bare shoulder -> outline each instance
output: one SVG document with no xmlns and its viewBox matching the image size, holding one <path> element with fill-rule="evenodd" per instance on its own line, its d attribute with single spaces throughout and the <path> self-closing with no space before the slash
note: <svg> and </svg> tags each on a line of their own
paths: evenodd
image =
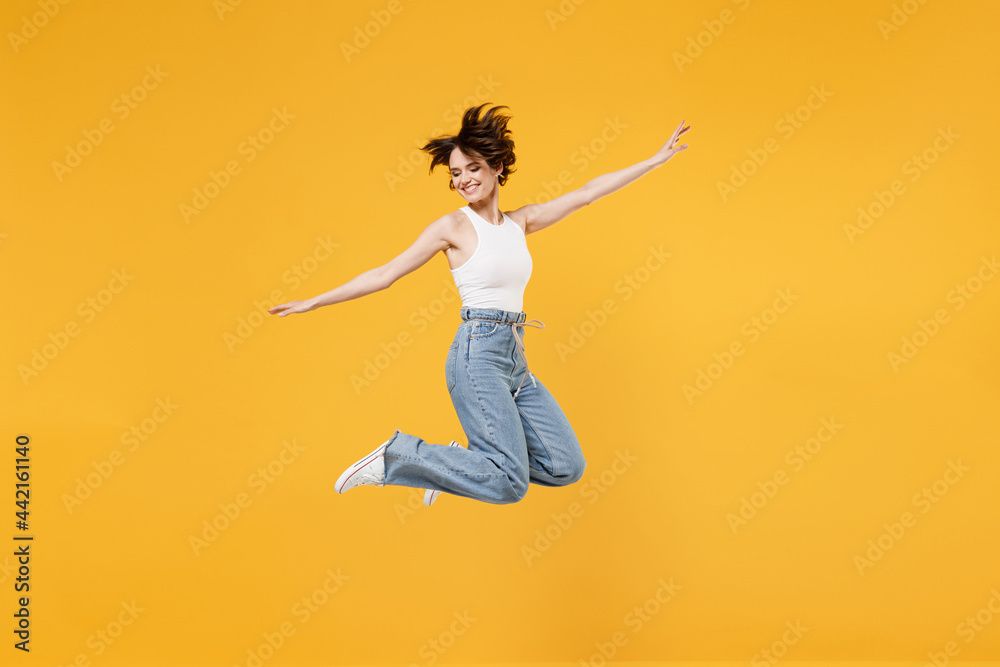
<svg viewBox="0 0 1000 667">
<path fill-rule="evenodd" d="M 458 218 L 452 213 L 448 213 L 427 224 L 420 232 L 408 248 L 391 260 L 380 267 L 380 275 L 386 286 L 391 285 L 397 280 L 427 263 L 437 253 L 443 251 L 447 257 L 458 239 Z"/>
<path fill-rule="evenodd" d="M 452 247 L 459 245 L 457 242 L 461 237 L 464 222 L 468 219 L 461 210 L 455 210 L 443 215 L 439 218 L 430 223 L 429 227 L 433 227 L 437 235 L 444 240 Z"/>
<path fill-rule="evenodd" d="M 475 243 L 475 233 L 466 215 L 460 209 L 449 212 L 430 222 L 421 233 L 421 236 L 432 240 L 438 248 L 447 252 L 456 249 L 463 248 L 471 243 Z"/>
</svg>

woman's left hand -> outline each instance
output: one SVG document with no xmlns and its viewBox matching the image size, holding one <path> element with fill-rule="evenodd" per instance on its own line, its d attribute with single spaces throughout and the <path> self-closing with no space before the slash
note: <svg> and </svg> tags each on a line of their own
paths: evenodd
<svg viewBox="0 0 1000 667">
<path fill-rule="evenodd" d="M 680 135 L 691 129 L 690 126 L 684 128 L 684 119 L 675 130 L 668 141 L 657 152 L 654 157 L 664 162 L 670 159 L 673 155 L 682 150 L 687 148 L 689 144 L 684 144 L 677 146 L 675 145 Z"/>
</svg>

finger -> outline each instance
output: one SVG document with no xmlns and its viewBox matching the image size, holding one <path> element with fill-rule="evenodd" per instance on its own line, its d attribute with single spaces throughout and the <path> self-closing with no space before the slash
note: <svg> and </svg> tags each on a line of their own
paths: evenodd
<svg viewBox="0 0 1000 667">
<path fill-rule="evenodd" d="M 678 132 L 679 127 L 673 131 L 668 139 L 668 144 L 673 141 L 676 137 Z"/>
</svg>

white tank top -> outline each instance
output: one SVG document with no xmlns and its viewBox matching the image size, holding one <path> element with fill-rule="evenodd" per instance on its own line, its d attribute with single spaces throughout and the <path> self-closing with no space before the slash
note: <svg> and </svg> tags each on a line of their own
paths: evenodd
<svg viewBox="0 0 1000 667">
<path fill-rule="evenodd" d="M 472 256 L 458 268 L 451 270 L 464 307 L 498 309 L 519 312 L 523 310 L 523 294 L 532 272 L 532 260 L 528 250 L 524 232 L 510 217 L 503 213 L 504 222 L 500 225 L 494 225 L 481 218 L 469 205 L 461 208 L 469 218 L 477 232 L 478 244 Z"/>
</svg>

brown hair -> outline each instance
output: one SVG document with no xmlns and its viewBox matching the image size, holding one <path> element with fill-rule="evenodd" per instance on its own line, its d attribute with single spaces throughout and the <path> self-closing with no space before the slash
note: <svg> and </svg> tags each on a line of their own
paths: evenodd
<svg viewBox="0 0 1000 667">
<path fill-rule="evenodd" d="M 429 174 L 439 165 L 449 166 L 451 153 L 456 148 L 471 159 L 482 158 L 492 169 L 498 169 L 502 163 L 504 170 L 498 177 L 498 184 L 502 186 L 514 171 L 513 166 L 515 161 L 514 144 L 511 133 L 507 128 L 507 124 L 511 117 L 500 113 L 498 109 L 509 108 L 504 105 L 495 106 L 489 109 L 483 117 L 479 117 L 480 111 L 490 103 L 486 103 L 475 107 L 471 107 L 465 111 L 462 120 L 462 126 L 457 135 L 443 135 L 429 141 L 420 149 L 432 155 Z M 453 179 L 449 178 L 449 189 L 456 190 Z"/>
</svg>

